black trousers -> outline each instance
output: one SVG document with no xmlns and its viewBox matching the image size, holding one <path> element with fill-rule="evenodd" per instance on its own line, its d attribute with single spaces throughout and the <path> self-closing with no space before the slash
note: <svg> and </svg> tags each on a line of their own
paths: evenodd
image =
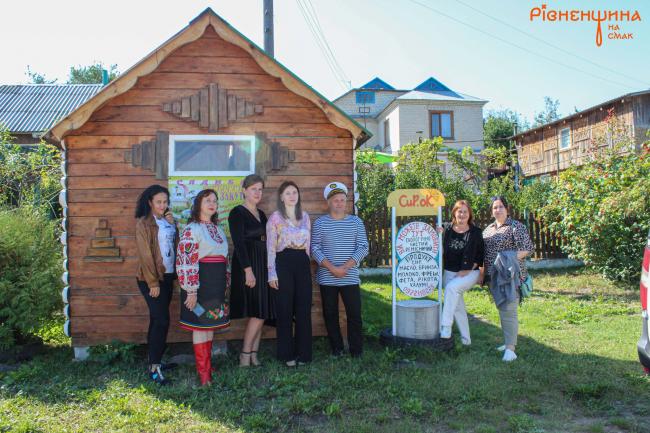
<svg viewBox="0 0 650 433">
<path fill-rule="evenodd" d="M 304 250 L 286 249 L 276 255 L 276 269 L 278 277 L 278 285 L 279 289 L 272 292 L 275 299 L 276 313 L 277 351 L 277 358 L 282 361 L 296 360 L 309 363 L 312 359 L 312 327 L 311 318 L 312 296 L 312 285 L 310 259 Z M 295 337 L 294 339 L 293 322 L 295 318 Z"/>
<path fill-rule="evenodd" d="M 148 307 L 150 320 L 147 336 L 148 354 L 149 364 L 160 364 L 164 352 L 166 348 L 166 343 L 170 320 L 169 308 L 172 296 L 172 290 L 175 274 L 164 274 L 163 281 L 159 281 L 160 292 L 159 296 L 155 298 L 151 297 L 149 293 L 150 289 L 146 282 L 137 280 L 138 285 L 141 292 L 144 297 Z"/>
<path fill-rule="evenodd" d="M 343 342 L 339 322 L 339 293 L 343 301 L 347 317 L 348 339 L 350 354 L 354 356 L 358 356 L 362 354 L 363 337 L 362 332 L 361 302 L 360 289 L 359 285 L 332 286 L 324 285 L 320 285 L 320 289 L 322 300 L 323 315 L 331 348 L 333 354 L 339 354 L 343 349 Z"/>
</svg>

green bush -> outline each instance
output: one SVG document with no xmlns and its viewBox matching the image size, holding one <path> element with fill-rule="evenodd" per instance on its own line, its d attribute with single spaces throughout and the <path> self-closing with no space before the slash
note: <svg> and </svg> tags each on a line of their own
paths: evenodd
<svg viewBox="0 0 650 433">
<path fill-rule="evenodd" d="M 13 143 L 13 139 L 5 128 L 0 124 L 0 205 L 12 207 L 29 206 L 43 208 L 52 217 L 60 216 L 60 206 L 58 202 L 58 196 L 61 189 L 60 179 L 61 153 L 56 147 L 41 141 L 36 147 L 25 148 Z"/>
<path fill-rule="evenodd" d="M 559 179 L 552 183 L 548 204 L 543 208 L 543 216 L 549 221 L 554 221 L 552 228 L 563 235 L 568 240 L 563 247 L 570 257 L 579 259 L 592 266 L 608 280 L 638 283 L 643 250 L 650 225 L 650 153 L 646 142 L 640 153 L 633 151 L 635 144 L 624 131 L 624 126 L 619 124 L 611 112 L 606 134 L 596 140 L 594 148 L 603 150 L 595 152 L 584 165 L 571 167 L 560 174 Z"/>
<path fill-rule="evenodd" d="M 394 174 L 389 164 L 378 162 L 374 155 L 375 151 L 359 151 L 356 156 L 356 169 L 358 177 L 357 184 L 357 190 L 359 194 L 359 198 L 357 202 L 357 207 L 359 211 L 359 216 L 363 219 L 368 219 L 377 211 L 386 207 L 386 200 L 388 195 L 394 188 Z"/>
<path fill-rule="evenodd" d="M 31 333 L 35 332 L 52 317 L 52 313 L 61 306 L 60 290 L 61 286 L 61 248 L 57 238 L 57 226 L 55 221 L 48 220 L 42 211 L 29 207 L 0 210 L 0 349 L 7 349 L 24 340 Z"/>
</svg>

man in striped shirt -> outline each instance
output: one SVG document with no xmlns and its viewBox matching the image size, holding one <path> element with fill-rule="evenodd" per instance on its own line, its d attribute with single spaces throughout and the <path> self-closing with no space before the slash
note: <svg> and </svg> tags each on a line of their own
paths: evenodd
<svg viewBox="0 0 650 433">
<path fill-rule="evenodd" d="M 317 219 L 312 228 L 311 250 L 313 259 L 318 263 L 317 280 L 320 286 L 324 319 L 333 355 L 338 356 L 343 354 L 343 341 L 339 324 L 339 315 L 338 302 L 340 293 L 346 310 L 349 348 L 351 356 L 361 356 L 363 342 L 362 329 L 359 265 L 368 252 L 368 243 L 364 224 L 360 218 L 346 213 L 347 187 L 339 182 L 332 182 L 325 187 L 324 196 L 328 204 L 328 214 Z"/>
</svg>

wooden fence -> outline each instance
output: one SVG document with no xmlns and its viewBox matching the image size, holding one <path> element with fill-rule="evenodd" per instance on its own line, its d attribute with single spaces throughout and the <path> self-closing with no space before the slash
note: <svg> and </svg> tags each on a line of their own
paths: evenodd
<svg viewBox="0 0 650 433">
<path fill-rule="evenodd" d="M 369 267 L 390 266 L 391 258 L 391 223 L 389 210 L 383 208 L 364 221 L 366 227 L 369 243 L 369 253 L 362 265 Z M 511 216 L 526 225 L 535 248 L 532 258 L 536 259 L 567 258 L 561 249 L 562 238 L 549 230 L 548 225 L 531 213 L 520 214 L 515 212 Z M 485 212 L 484 214 L 474 214 L 474 224 L 483 229 L 494 220 Z M 435 225 L 435 218 L 426 217 L 397 217 L 397 224 L 398 228 L 410 221 L 419 220 L 425 221 L 429 218 L 429 222 Z M 449 221 L 448 212 L 445 208 L 443 212 L 443 221 Z"/>
</svg>

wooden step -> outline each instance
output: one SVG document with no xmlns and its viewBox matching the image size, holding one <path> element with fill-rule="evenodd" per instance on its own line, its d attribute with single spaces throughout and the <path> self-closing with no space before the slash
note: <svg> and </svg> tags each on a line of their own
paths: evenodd
<svg viewBox="0 0 650 433">
<path fill-rule="evenodd" d="M 119 248 L 87 248 L 87 256 L 100 257 L 119 257 L 120 253 Z"/>
</svg>

